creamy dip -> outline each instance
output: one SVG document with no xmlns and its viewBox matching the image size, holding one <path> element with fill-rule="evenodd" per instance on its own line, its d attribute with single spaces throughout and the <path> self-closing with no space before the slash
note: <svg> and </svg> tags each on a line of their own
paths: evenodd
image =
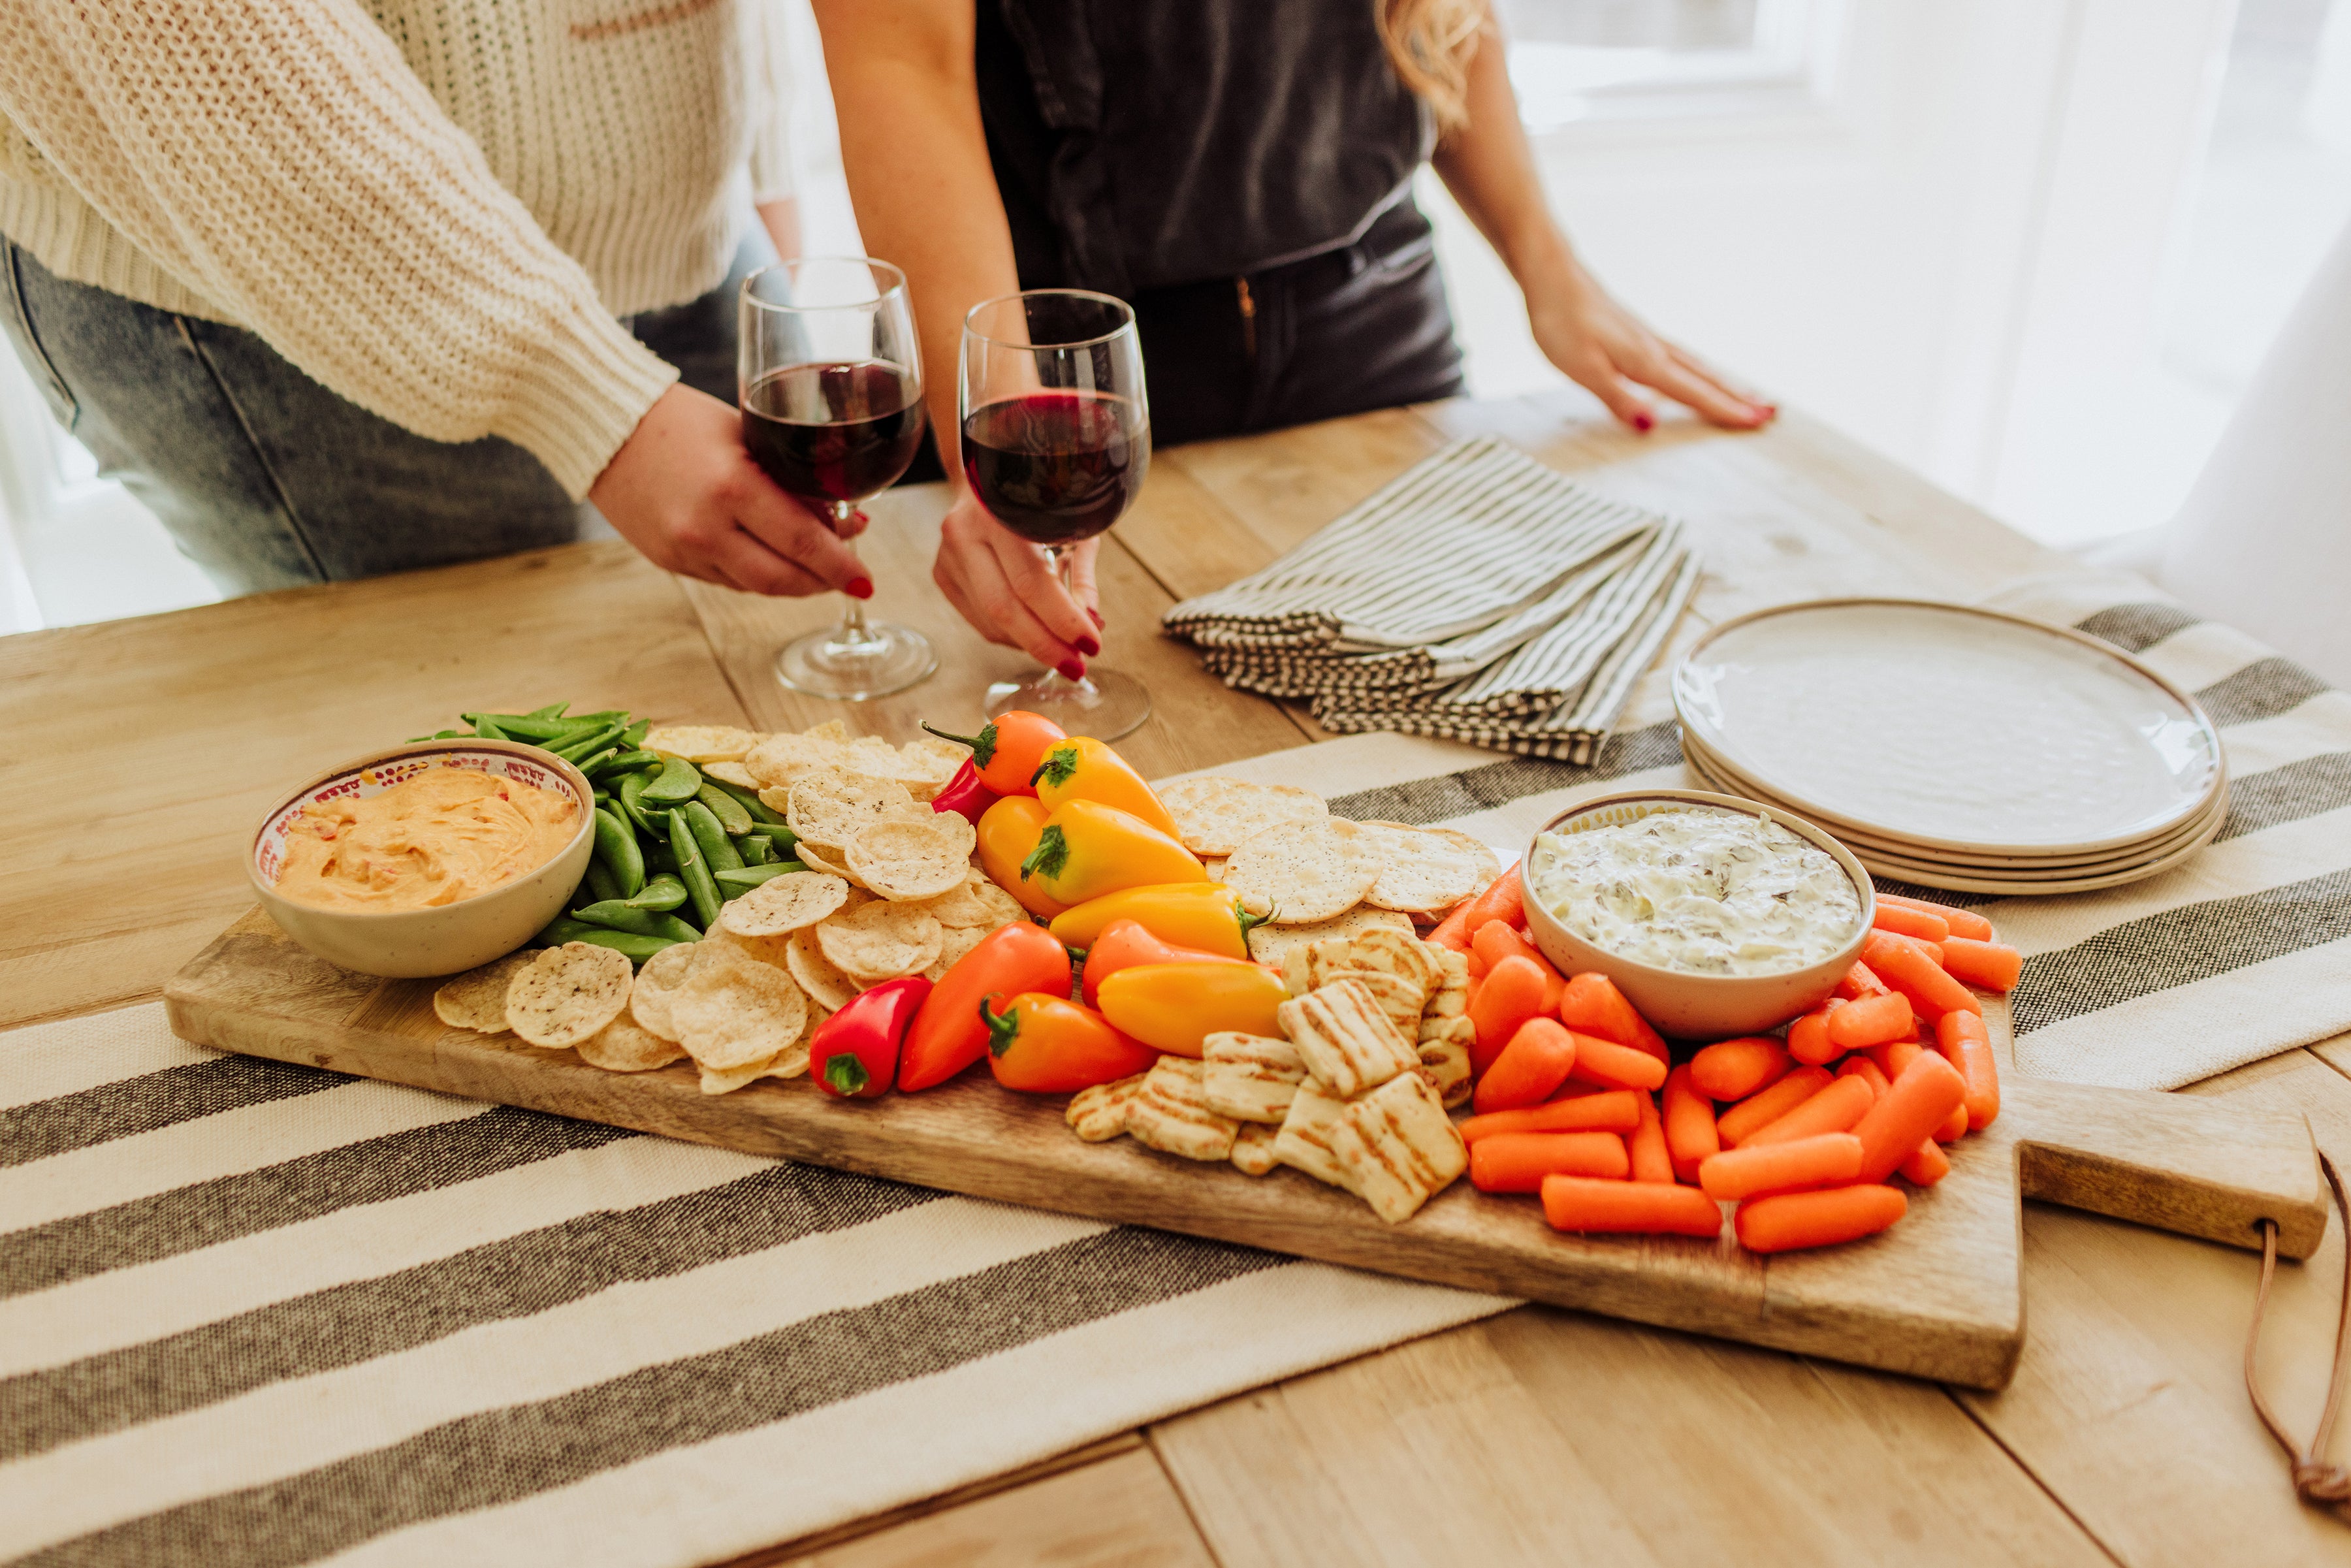
<svg viewBox="0 0 2351 1568">
<path fill-rule="evenodd" d="M 434 766 L 371 797 L 346 796 L 308 805 L 287 824 L 285 861 L 276 885 L 288 898 L 325 907 L 359 911 L 384 911 L 441 906 L 491 890 L 539 867 L 560 852 L 579 829 L 578 805 L 568 796 L 473 769 Z"/>
<path fill-rule="evenodd" d="M 1743 813 L 1698 806 L 1657 810 L 1630 822 L 1539 836 L 1530 862 L 1528 890 L 1568 931 L 1596 946 L 1634 961 L 1688 973 L 1754 977 L 1796 970 L 1829 957 L 1850 939 L 1860 921 L 1860 901 L 1852 882 L 1830 854 L 1779 824 Z"/>
</svg>

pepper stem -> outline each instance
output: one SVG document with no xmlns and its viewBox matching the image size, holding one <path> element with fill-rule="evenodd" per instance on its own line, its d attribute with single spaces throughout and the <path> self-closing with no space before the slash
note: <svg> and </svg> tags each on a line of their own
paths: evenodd
<svg viewBox="0 0 2351 1568">
<path fill-rule="evenodd" d="M 871 1082 L 871 1074 L 861 1061 L 852 1053 L 841 1052 L 828 1058 L 821 1075 L 825 1082 L 842 1097 L 854 1096 Z"/>
<path fill-rule="evenodd" d="M 1237 895 L 1234 905 L 1240 934 L 1245 943 L 1249 933 L 1258 926 L 1276 920 L 1279 915 L 1279 904 L 1270 904 L 1268 915 L 1258 916 L 1249 913 Z"/>
<path fill-rule="evenodd" d="M 1056 823 L 1044 828 L 1036 845 L 1020 864 L 1021 879 L 1026 882 L 1034 872 L 1048 880 L 1059 878 L 1067 865 L 1069 849 L 1063 830 Z"/>
<path fill-rule="evenodd" d="M 1049 747 L 1029 780 L 1031 787 L 1036 787 L 1040 780 L 1057 788 L 1066 783 L 1079 766 L 1080 758 L 1078 747 L 1066 740 Z"/>
<path fill-rule="evenodd" d="M 924 722 L 919 727 L 936 737 L 968 746 L 973 749 L 973 760 L 980 768 L 988 766 L 996 751 L 998 741 L 997 725 L 992 721 L 984 727 L 977 737 L 967 737 L 947 732 Z"/>
<path fill-rule="evenodd" d="M 1017 1011 L 1008 1005 L 1000 1015 L 989 1008 L 990 997 L 983 996 L 978 1004 L 979 1014 L 989 1031 L 988 1047 L 991 1056 L 1001 1058 L 1017 1040 L 1019 1030 L 1019 1020 Z"/>
</svg>

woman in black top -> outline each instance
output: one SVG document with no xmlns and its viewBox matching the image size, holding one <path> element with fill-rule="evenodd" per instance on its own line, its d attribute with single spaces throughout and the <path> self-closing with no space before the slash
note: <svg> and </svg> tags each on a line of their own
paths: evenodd
<svg viewBox="0 0 2351 1568">
<path fill-rule="evenodd" d="M 934 578 L 967 621 L 1076 678 L 1099 646 L 1092 541 L 1071 551 L 1071 599 L 1039 549 L 996 525 L 962 487 L 956 455 L 956 365 L 963 317 L 974 304 L 1022 288 L 1076 286 L 1127 298 L 1138 314 L 1156 444 L 1270 428 L 1458 393 L 1460 366 L 1428 225 L 1409 194 L 1414 172 L 1427 158 L 1520 283 L 1536 338 L 1552 361 L 1638 431 L 1655 421 L 1635 384 L 1655 388 L 1723 426 L 1755 427 L 1773 416 L 1624 312 L 1583 270 L 1546 207 L 1505 70 L 1503 44 L 1485 0 L 817 0 L 852 192 L 867 247 L 907 272 L 930 375 L 931 426 L 959 492 L 945 522 Z"/>
</svg>

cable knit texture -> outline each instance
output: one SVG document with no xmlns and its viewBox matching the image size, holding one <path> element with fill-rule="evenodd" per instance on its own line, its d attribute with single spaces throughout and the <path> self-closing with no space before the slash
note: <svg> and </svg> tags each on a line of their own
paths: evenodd
<svg viewBox="0 0 2351 1568">
<path fill-rule="evenodd" d="M 766 0 L 0 0 L 0 228 L 57 274 L 170 309 L 243 325 L 335 392 L 421 435 L 451 442 L 499 434 L 533 452 L 576 498 L 676 375 L 612 319 L 696 298 L 726 276 L 744 196 L 789 193 L 788 68 Z"/>
</svg>

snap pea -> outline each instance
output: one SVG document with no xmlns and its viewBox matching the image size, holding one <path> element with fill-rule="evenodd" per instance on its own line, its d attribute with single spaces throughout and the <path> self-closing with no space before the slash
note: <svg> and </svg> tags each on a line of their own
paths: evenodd
<svg viewBox="0 0 2351 1568">
<path fill-rule="evenodd" d="M 564 740 L 545 747 L 558 757 L 575 763 L 609 747 L 621 736 L 626 726 L 608 725 L 602 728 L 590 732 L 577 738 Z"/>
<path fill-rule="evenodd" d="M 600 764 L 619 754 L 619 748 L 607 747 L 602 752 L 586 759 L 585 763 L 575 763 L 585 775 L 587 771 L 587 764 Z"/>
<path fill-rule="evenodd" d="M 581 770 L 592 779 L 607 777 L 616 773 L 661 766 L 666 760 L 662 754 L 649 751 L 616 748 L 609 756 L 593 760 L 592 766 L 583 766 Z"/>
<path fill-rule="evenodd" d="M 601 902 L 575 910 L 572 918 L 610 929 L 666 937 L 674 941 L 698 941 L 700 934 L 671 914 L 637 909 L 622 902 Z"/>
<path fill-rule="evenodd" d="M 784 862 L 776 863 L 745 867 L 738 870 L 714 873 L 714 879 L 723 894 L 747 892 L 778 876 L 807 869 L 798 862 Z"/>
<path fill-rule="evenodd" d="M 684 803 L 680 808 L 712 872 L 740 869 L 743 862 L 716 815 L 697 799 Z"/>
<path fill-rule="evenodd" d="M 678 939 L 617 931 L 577 922 L 579 928 L 561 938 L 564 942 L 578 941 L 619 951 L 631 959 L 632 964 L 640 965 L 663 949 L 681 944 Z"/>
<path fill-rule="evenodd" d="M 625 901 L 631 907 L 662 913 L 671 912 L 685 903 L 688 894 L 684 886 L 674 874 L 664 873 L 649 879 L 641 892 Z"/>
<path fill-rule="evenodd" d="M 643 858 L 633 833 L 615 814 L 600 808 L 594 815 L 595 862 L 603 865 L 617 883 L 622 898 L 632 898 L 643 890 L 646 880 Z"/>
<path fill-rule="evenodd" d="M 717 918 L 723 903 L 704 854 L 688 822 L 685 808 L 677 808 L 666 812 L 668 835 L 680 878 L 685 885 L 699 926 L 706 932 Z"/>
<path fill-rule="evenodd" d="M 409 738 L 404 744 L 413 744 L 424 741 L 455 738 L 468 738 L 475 737 L 474 731 L 470 730 L 446 729 L 431 734 Z"/>
<path fill-rule="evenodd" d="M 694 764 L 682 758 L 671 757 L 666 759 L 662 774 L 643 788 L 643 798 L 647 804 L 659 808 L 672 807 L 693 799 L 702 784 L 702 776 Z"/>
<path fill-rule="evenodd" d="M 641 771 L 631 773 L 622 779 L 619 791 L 619 802 L 624 816 L 643 835 L 658 838 L 662 831 L 653 814 L 646 810 L 643 803 L 643 792 L 652 780 L 648 774 Z"/>
<path fill-rule="evenodd" d="M 602 901 L 617 899 L 624 896 L 617 880 L 602 863 L 591 859 L 586 870 L 580 888 L 574 897 L 583 894 L 589 895 L 589 901 Z"/>
<path fill-rule="evenodd" d="M 768 841 L 762 834 L 747 833 L 734 841 L 747 869 L 771 863 L 778 859 Z"/>
<path fill-rule="evenodd" d="M 705 777 L 695 797 L 716 819 L 725 833 L 731 839 L 743 837 L 750 832 L 754 821 L 739 800 L 730 792 L 723 789 Z"/>
<path fill-rule="evenodd" d="M 582 933 L 598 928 L 567 915 L 555 918 L 533 936 L 532 943 L 538 946 L 554 946 L 576 938 Z"/>
<path fill-rule="evenodd" d="M 486 720 L 493 724 L 507 737 L 536 742 L 549 740 L 567 733 L 572 727 L 570 723 L 556 717 L 523 715 L 467 713 L 460 716 L 477 727 Z"/>
<path fill-rule="evenodd" d="M 766 839 L 773 850 L 789 857 L 799 841 L 799 837 L 789 826 L 755 822 L 751 831 L 751 834 Z"/>
<path fill-rule="evenodd" d="M 569 707 L 569 702 L 558 702 L 532 711 L 528 716 L 535 718 L 547 719 L 559 718 Z"/>
<path fill-rule="evenodd" d="M 764 802 L 756 791 L 747 790 L 718 779 L 705 778 L 705 782 L 722 791 L 737 801 L 755 822 L 771 825 L 782 825 L 785 819 Z"/>
<path fill-rule="evenodd" d="M 661 818 L 655 817 L 655 837 L 641 839 L 641 848 L 645 858 L 649 876 L 655 874 L 679 875 L 680 869 L 666 837 L 666 824 Z"/>
<path fill-rule="evenodd" d="M 632 748 L 640 747 L 652 727 L 651 722 L 642 720 L 632 724 L 622 732 L 622 738 L 625 744 Z"/>
<path fill-rule="evenodd" d="M 495 739 L 509 739 L 500 727 L 485 716 L 475 720 L 475 733 L 477 737 Z"/>
</svg>

